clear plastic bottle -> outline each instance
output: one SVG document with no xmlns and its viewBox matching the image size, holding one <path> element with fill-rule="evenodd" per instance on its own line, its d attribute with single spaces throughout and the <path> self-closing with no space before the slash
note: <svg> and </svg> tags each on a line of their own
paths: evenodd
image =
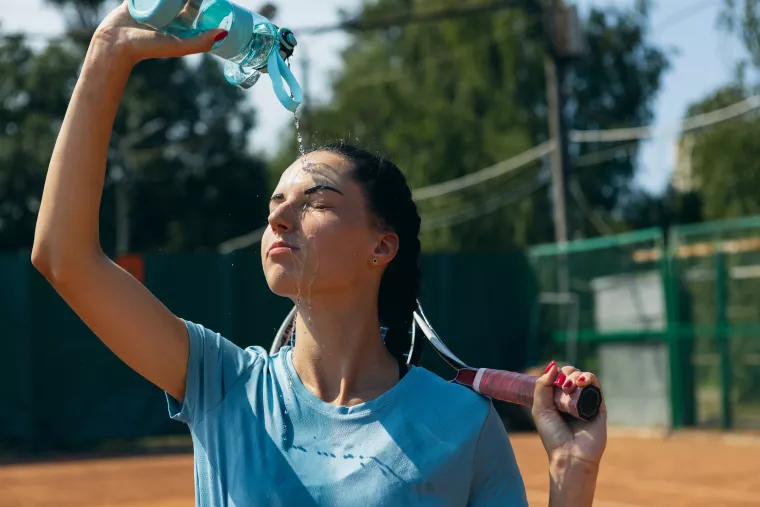
<svg viewBox="0 0 760 507">
<path fill-rule="evenodd" d="M 213 46 L 210 52 L 225 60 L 224 73 L 227 82 L 248 89 L 256 83 L 265 70 L 272 80 L 273 89 L 283 106 L 294 112 L 303 100 L 300 86 L 283 59 L 281 52 L 287 55 L 291 54 L 297 42 L 293 33 L 287 29 L 279 29 L 266 18 L 226 0 L 129 0 L 129 12 L 135 20 L 159 31 L 183 38 L 193 37 L 212 29 L 220 28 L 228 31 L 228 36 Z M 283 81 L 289 86 L 290 94 L 285 91 Z"/>
</svg>

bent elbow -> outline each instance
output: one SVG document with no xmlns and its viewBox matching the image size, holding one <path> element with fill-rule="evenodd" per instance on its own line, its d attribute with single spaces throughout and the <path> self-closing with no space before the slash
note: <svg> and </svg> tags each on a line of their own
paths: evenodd
<svg viewBox="0 0 760 507">
<path fill-rule="evenodd" d="M 35 241 L 32 249 L 31 258 L 31 262 L 35 269 L 39 272 L 54 286 L 59 286 L 68 280 L 77 276 L 77 272 L 86 267 L 86 263 L 96 261 L 95 256 L 86 255 L 84 252 L 61 252 L 50 245 L 46 245 L 44 241 Z"/>
<path fill-rule="evenodd" d="M 31 257 L 31 262 L 34 268 L 50 281 L 53 277 L 53 272 L 50 252 L 49 249 L 44 246 L 39 241 L 35 240 L 32 250 Z"/>
</svg>

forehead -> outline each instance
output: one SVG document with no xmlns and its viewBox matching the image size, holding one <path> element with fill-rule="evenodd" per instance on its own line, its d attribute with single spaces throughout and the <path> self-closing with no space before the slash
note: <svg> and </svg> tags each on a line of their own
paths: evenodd
<svg viewBox="0 0 760 507">
<path fill-rule="evenodd" d="M 315 152 L 304 156 L 298 159 L 283 173 L 277 186 L 277 191 L 283 191 L 290 187 L 303 187 L 315 185 L 324 185 L 337 186 L 343 189 L 350 180 L 349 167 L 344 158 L 333 153 L 323 152 Z"/>
</svg>

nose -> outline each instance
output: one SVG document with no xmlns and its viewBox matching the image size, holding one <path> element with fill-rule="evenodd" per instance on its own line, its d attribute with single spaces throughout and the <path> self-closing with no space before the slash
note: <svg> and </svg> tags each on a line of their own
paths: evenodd
<svg viewBox="0 0 760 507">
<path fill-rule="evenodd" d="M 291 232 L 294 226 L 294 222 L 290 208 L 292 207 L 284 202 L 273 208 L 268 217 L 268 222 L 273 231 L 282 233 L 283 232 Z"/>
</svg>

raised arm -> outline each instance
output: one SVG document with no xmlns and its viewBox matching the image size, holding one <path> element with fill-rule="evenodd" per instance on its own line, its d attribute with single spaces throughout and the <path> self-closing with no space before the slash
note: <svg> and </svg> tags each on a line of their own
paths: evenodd
<svg viewBox="0 0 760 507">
<path fill-rule="evenodd" d="M 32 264 L 46 277 L 56 290 L 92 331 L 122 360 L 140 374 L 181 402 L 184 398 L 189 345 L 187 331 L 183 321 L 176 317 L 141 284 L 104 254 L 99 241 L 99 210 L 104 182 L 107 152 L 115 115 L 131 70 L 139 60 L 157 57 L 176 57 L 210 50 L 220 29 L 191 40 L 181 40 L 141 28 L 132 19 L 123 3 L 103 21 L 93 37 L 55 145 L 45 183 L 32 252 Z"/>
</svg>

